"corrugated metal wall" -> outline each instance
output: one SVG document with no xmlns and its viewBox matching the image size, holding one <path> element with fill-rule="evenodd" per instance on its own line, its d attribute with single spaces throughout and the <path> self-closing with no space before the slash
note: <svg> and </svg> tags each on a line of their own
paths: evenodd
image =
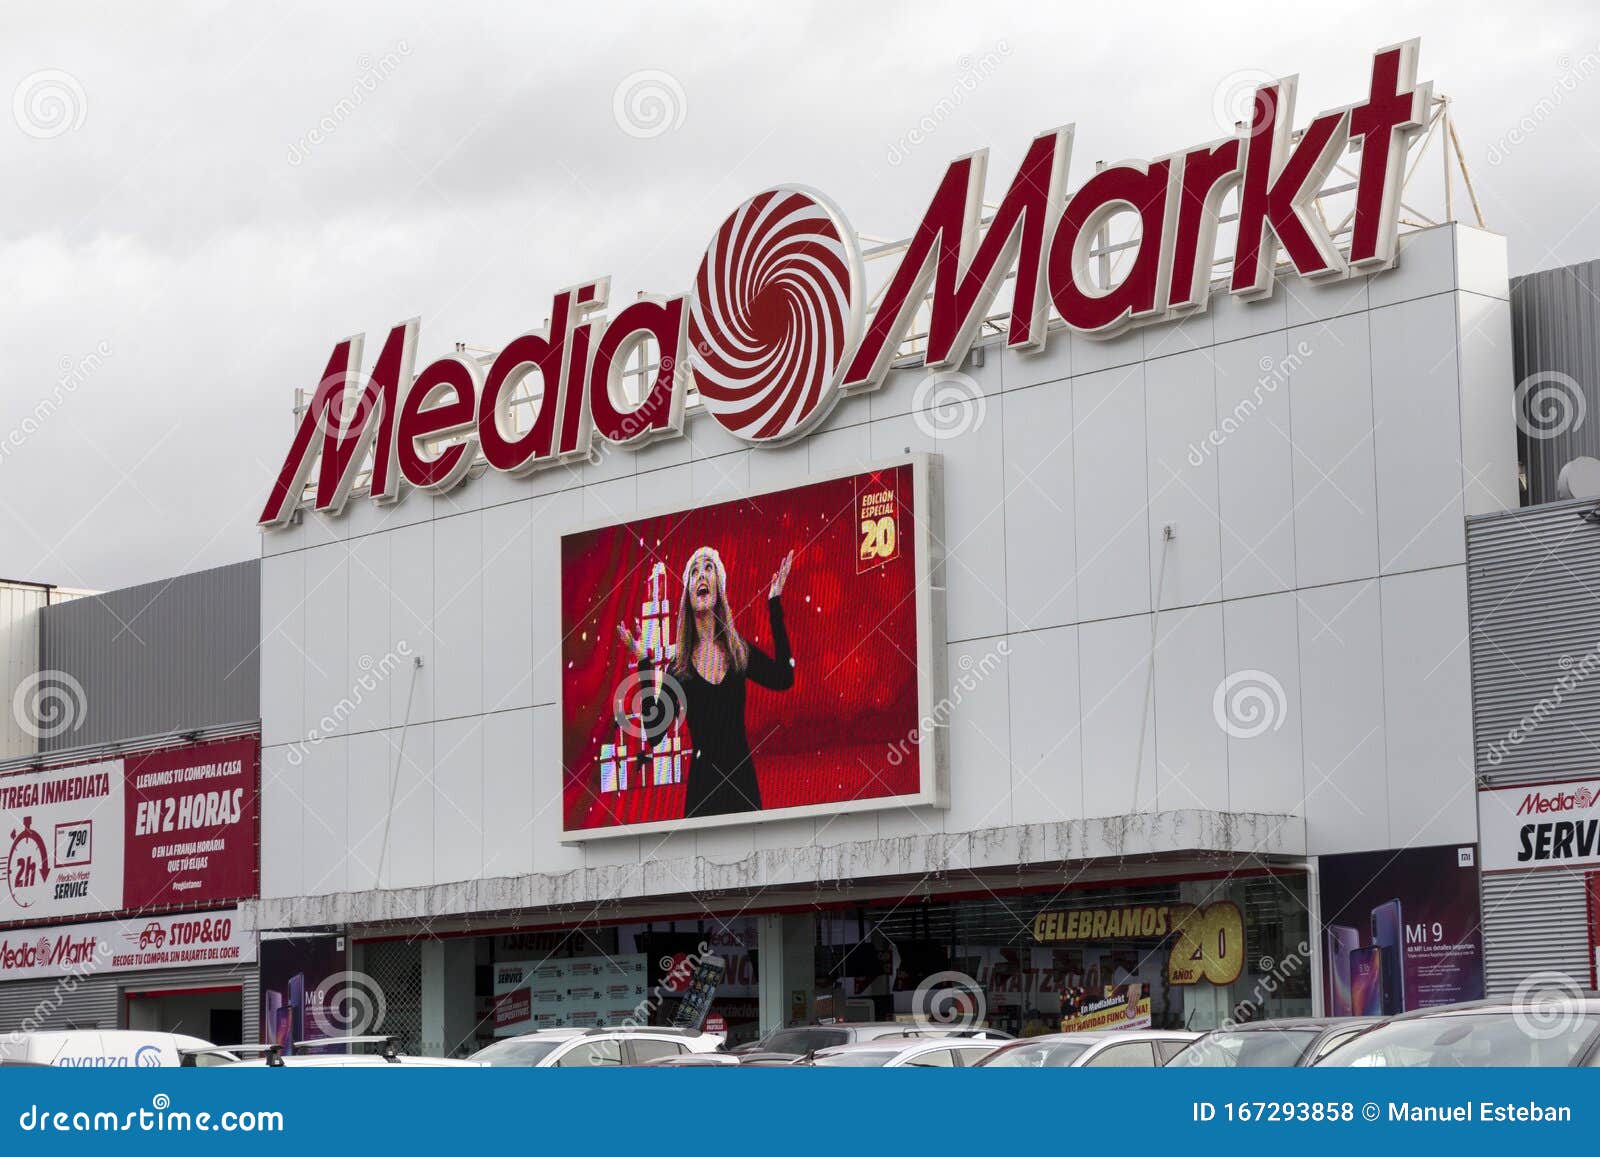
<svg viewBox="0 0 1600 1157">
<path fill-rule="evenodd" d="M 259 561 L 250 561 L 49 606 L 40 613 L 39 669 L 69 677 L 80 687 L 79 715 L 72 726 L 41 740 L 41 751 L 51 752 L 257 720 L 259 716 Z"/>
<path fill-rule="evenodd" d="M 1600 764 L 1600 528 L 1582 519 L 1594 502 L 1561 502 L 1468 520 L 1468 583 L 1476 773 L 1480 786 L 1499 787 L 1592 776 Z M 1489 996 L 1510 995 L 1526 977 L 1541 971 L 1560 971 L 1587 987 L 1590 971 L 1584 875 L 1580 870 L 1544 869 L 1526 872 L 1485 874 L 1482 893 L 1486 986 Z"/>
<path fill-rule="evenodd" d="M 134 972 L 114 976 L 90 977 L 74 984 L 66 978 L 13 981 L 0 985 L 0 1030 L 82 1028 L 116 1029 L 124 1027 L 124 992 L 238 985 L 242 991 L 243 1041 L 213 1043 L 254 1043 L 259 1035 L 259 971 L 255 963 Z M 206 1036 L 204 1029 L 192 1035 Z"/>
<path fill-rule="evenodd" d="M 1527 476 L 1526 503 L 1557 501 L 1556 479 L 1561 468 L 1575 456 L 1600 456 L 1600 295 L 1600 261 L 1589 262 L 1530 274 L 1512 279 L 1510 296 L 1515 379 L 1519 385 L 1519 451 Z"/>
<path fill-rule="evenodd" d="M 39 651 L 39 611 L 48 603 L 49 587 L 18 583 L 0 582 L 0 694 L 5 695 L 0 714 L 0 759 L 32 754 L 37 750 L 37 736 L 22 726 L 22 717 L 10 707 L 20 686 L 37 672 Z"/>
</svg>

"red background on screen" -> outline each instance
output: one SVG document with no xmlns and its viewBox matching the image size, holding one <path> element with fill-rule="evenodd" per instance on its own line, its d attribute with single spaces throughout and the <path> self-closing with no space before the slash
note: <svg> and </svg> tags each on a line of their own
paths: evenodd
<svg viewBox="0 0 1600 1157">
<path fill-rule="evenodd" d="M 619 621 L 635 630 L 653 564 L 663 560 L 676 624 L 684 566 L 695 548 L 707 545 L 718 549 L 728 573 L 728 594 L 736 630 L 769 655 L 775 650 L 765 601 L 771 577 L 791 547 L 796 559 L 782 598 L 797 675 L 793 688 L 778 693 L 752 684 L 747 689 L 746 725 L 765 812 L 790 807 L 913 794 L 920 788 L 912 468 L 902 466 L 564 536 L 561 542 L 564 829 L 572 831 L 683 818 L 685 783 L 600 793 L 599 747 L 617 735 L 611 707 L 616 690 L 633 671 L 633 661 L 615 634 Z M 858 560 L 863 536 L 857 515 L 857 494 L 875 485 L 892 487 L 896 495 L 897 549 L 889 559 L 862 571 Z"/>
</svg>

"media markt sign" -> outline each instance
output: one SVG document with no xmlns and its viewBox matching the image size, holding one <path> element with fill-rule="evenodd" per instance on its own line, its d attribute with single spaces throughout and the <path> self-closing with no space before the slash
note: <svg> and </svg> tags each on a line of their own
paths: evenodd
<svg viewBox="0 0 1600 1157">
<path fill-rule="evenodd" d="M 1300 277 L 1318 279 L 1368 273 L 1394 262 L 1403 159 L 1427 107 L 1431 86 L 1417 83 L 1417 40 L 1376 52 L 1364 100 L 1318 114 L 1294 137 L 1296 79 L 1279 79 L 1256 90 L 1252 122 L 1234 134 L 1144 162 L 1119 163 L 1098 171 L 1069 197 L 1063 192 L 1074 128 L 1058 127 L 1036 135 L 986 227 L 982 223 L 987 153 L 983 150 L 950 162 L 874 309 L 869 311 L 857 235 L 828 196 L 802 185 L 762 190 L 733 209 L 718 227 L 685 291 L 632 303 L 609 317 L 610 277 L 587 280 L 554 294 L 547 327 L 514 337 L 484 370 L 475 359 L 452 354 L 413 372 L 419 320 L 394 325 L 365 374 L 361 334 L 336 343 L 258 521 L 269 528 L 292 518 L 316 465 L 314 506 L 329 515 L 340 513 L 369 457 L 371 499 L 393 503 L 410 488 L 444 492 L 458 485 L 480 455 L 495 470 L 518 476 L 585 455 L 598 443 L 635 446 L 681 433 L 689 380 L 712 418 L 749 444 L 776 444 L 802 436 L 823 420 L 841 396 L 877 389 L 924 301 L 931 310 L 923 366 L 959 366 L 1004 281 L 1015 271 L 1006 340 L 1012 350 L 1040 350 L 1048 343 L 1051 308 L 1069 330 L 1096 338 L 1206 309 L 1222 201 L 1237 189 L 1238 209 L 1227 292 L 1246 299 L 1271 295 L 1280 254 Z M 1341 250 L 1312 202 L 1345 150 L 1360 152 L 1347 253 Z M 1114 216 L 1132 213 L 1141 227 L 1124 278 L 1112 286 L 1095 286 L 1089 272 L 1091 240 Z M 628 357 L 642 348 L 653 348 L 656 372 L 635 401 L 620 389 Z M 514 423 L 510 404 L 534 375 L 541 388 L 531 421 Z"/>
<path fill-rule="evenodd" d="M 1479 791 L 1479 815 L 1482 868 L 1483 872 L 1565 867 L 1600 866 L 1600 778 Z"/>
</svg>

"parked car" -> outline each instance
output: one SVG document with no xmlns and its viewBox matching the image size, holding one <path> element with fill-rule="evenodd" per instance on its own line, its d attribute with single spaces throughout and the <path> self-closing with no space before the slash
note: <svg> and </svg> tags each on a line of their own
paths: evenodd
<svg viewBox="0 0 1600 1157">
<path fill-rule="evenodd" d="M 661 1027 L 619 1028 L 555 1028 L 535 1030 L 491 1044 L 471 1055 L 470 1060 L 496 1067 L 617 1067 L 639 1065 L 659 1058 L 720 1051 L 723 1037 L 694 1030 Z"/>
<path fill-rule="evenodd" d="M 789 1054 L 755 1053 L 701 1052 L 659 1057 L 639 1062 L 642 1067 L 759 1067 L 790 1066 L 800 1063 L 801 1059 Z"/>
<path fill-rule="evenodd" d="M 1207 1032 L 1167 1063 L 1171 1067 L 1302 1067 L 1311 1065 L 1381 1021 L 1377 1018 L 1325 1018 L 1297 1017 L 1248 1023 Z"/>
<path fill-rule="evenodd" d="M 1002 1041 L 953 1037 L 908 1039 L 885 1036 L 873 1041 L 858 1042 L 821 1050 L 794 1063 L 824 1067 L 972 1067 L 1002 1045 Z"/>
<path fill-rule="evenodd" d="M 444 1067 L 484 1067 L 473 1061 L 406 1054 L 399 1052 L 399 1037 L 392 1035 L 360 1035 L 295 1042 L 293 1054 L 285 1055 L 279 1044 L 230 1046 L 228 1051 L 257 1055 L 232 1063 L 221 1062 L 228 1068 L 332 1068 L 353 1067 L 366 1068 L 394 1066 L 437 1068 Z M 183 1050 L 183 1065 L 198 1064 L 206 1054 L 225 1052 L 221 1048 Z M 375 1047 L 376 1051 L 355 1051 Z"/>
<path fill-rule="evenodd" d="M 738 1054 L 753 1052 L 778 1053 L 799 1056 L 848 1044 L 885 1038 L 916 1039 L 952 1037 L 1004 1041 L 1014 1039 L 1010 1034 L 995 1029 L 954 1026 L 948 1027 L 889 1021 L 792 1026 L 777 1029 L 757 1041 L 738 1046 L 729 1051 Z"/>
<path fill-rule="evenodd" d="M 1426 1009 L 1400 1015 L 1360 1035 L 1318 1062 L 1319 1067 L 1389 1066 L 1394 1067 L 1600 1067 L 1600 994 L 1589 992 L 1535 1006 L 1493 999 Z"/>
<path fill-rule="evenodd" d="M 182 1050 L 191 1049 L 215 1050 L 215 1046 L 202 1039 L 182 1034 L 135 1030 L 74 1029 L 0 1035 L 0 1057 L 7 1061 L 19 1061 L 59 1067 L 178 1067 Z M 213 1064 L 225 1064 L 238 1060 L 236 1055 L 220 1055 L 207 1062 Z"/>
<path fill-rule="evenodd" d="M 978 1062 L 978 1067 L 1160 1067 L 1200 1037 L 1200 1033 L 1171 1030 L 1122 1029 L 1050 1034 L 1014 1041 L 998 1048 Z"/>
</svg>

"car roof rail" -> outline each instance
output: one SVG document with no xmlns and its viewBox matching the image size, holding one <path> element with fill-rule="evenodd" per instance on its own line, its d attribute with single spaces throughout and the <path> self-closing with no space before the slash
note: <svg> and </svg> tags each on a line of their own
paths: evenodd
<svg viewBox="0 0 1600 1157">
<path fill-rule="evenodd" d="M 365 1044 L 378 1044 L 382 1046 L 380 1053 L 384 1060 L 395 1064 L 399 1059 L 399 1034 L 371 1034 L 323 1038 L 294 1042 L 295 1050 L 347 1046 Z"/>
<path fill-rule="evenodd" d="M 256 1054 L 264 1056 L 269 1066 L 277 1067 L 282 1065 L 282 1045 L 275 1043 L 269 1044 L 237 1044 L 182 1048 L 177 1049 L 180 1067 L 197 1067 L 200 1056 L 234 1056 L 238 1054 Z"/>
<path fill-rule="evenodd" d="M 642 1032 L 690 1037 L 698 1037 L 704 1035 L 700 1030 L 685 1027 L 638 1025 L 613 1025 L 611 1026 L 595 1026 L 588 1029 L 584 1035 L 603 1035 L 622 1032 Z"/>
</svg>

